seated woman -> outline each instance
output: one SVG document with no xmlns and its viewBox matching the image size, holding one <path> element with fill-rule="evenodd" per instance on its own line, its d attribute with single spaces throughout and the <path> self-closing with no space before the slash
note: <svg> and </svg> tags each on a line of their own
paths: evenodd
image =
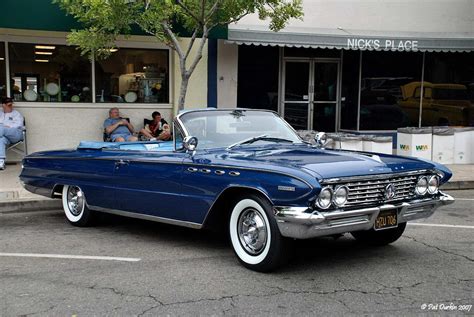
<svg viewBox="0 0 474 317">
<path fill-rule="evenodd" d="M 144 128 L 140 130 L 140 133 L 150 140 L 160 140 L 167 141 L 172 139 L 170 128 L 169 124 L 161 116 L 159 112 L 156 111 L 152 113 L 153 122 L 147 124 Z"/>
</svg>

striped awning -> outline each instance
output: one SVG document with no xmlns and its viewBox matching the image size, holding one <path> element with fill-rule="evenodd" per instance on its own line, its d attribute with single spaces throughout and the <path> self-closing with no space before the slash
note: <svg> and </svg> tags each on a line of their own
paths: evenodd
<svg viewBox="0 0 474 317">
<path fill-rule="evenodd" d="M 474 37 L 473 33 L 453 33 L 431 32 L 369 32 L 365 30 L 347 30 L 309 29 L 286 28 L 284 31 L 274 32 L 273 32 L 257 26 L 250 28 L 242 28 L 230 27 L 228 31 L 228 37 L 227 42 L 237 44 L 290 47 L 358 50 L 393 51 L 464 52 L 474 51 Z"/>
</svg>

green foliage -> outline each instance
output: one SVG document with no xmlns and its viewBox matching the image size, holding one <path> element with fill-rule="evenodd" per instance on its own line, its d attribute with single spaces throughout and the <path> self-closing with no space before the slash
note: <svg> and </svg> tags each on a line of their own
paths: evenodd
<svg viewBox="0 0 474 317">
<path fill-rule="evenodd" d="M 81 30 L 73 30 L 68 37 L 69 43 L 79 46 L 82 53 L 99 58 L 106 58 L 110 53 L 110 49 L 119 35 L 130 35 L 132 25 L 136 25 L 147 33 L 154 36 L 161 42 L 165 43 L 177 51 L 181 58 L 185 58 L 185 53 L 176 41 L 176 35 L 173 31 L 173 23 L 178 23 L 197 37 L 206 40 L 210 30 L 218 25 L 226 25 L 239 20 L 248 14 L 257 13 L 261 19 L 270 19 L 270 27 L 274 32 L 283 28 L 291 18 L 302 18 L 302 0 L 52 0 L 69 14 L 73 16 L 86 27 Z"/>
<path fill-rule="evenodd" d="M 302 0 L 52 0 L 69 14 L 73 16 L 86 27 L 81 30 L 73 30 L 68 37 L 69 44 L 77 45 L 83 54 L 96 59 L 105 58 L 109 56 L 118 36 L 129 36 L 132 26 L 137 26 L 147 33 L 156 37 L 158 41 L 164 43 L 177 52 L 181 73 L 181 85 L 178 103 L 178 109 L 184 108 L 188 82 L 191 75 L 202 57 L 202 52 L 210 31 L 217 26 L 230 24 L 238 21 L 248 14 L 257 13 L 261 19 L 270 19 L 270 30 L 277 31 L 283 28 L 291 18 L 302 18 Z M 184 48 L 177 38 L 177 33 L 172 27 L 177 23 L 182 26 L 192 34 L 188 46 Z M 197 38 L 201 40 L 191 62 L 187 62 Z"/>
</svg>

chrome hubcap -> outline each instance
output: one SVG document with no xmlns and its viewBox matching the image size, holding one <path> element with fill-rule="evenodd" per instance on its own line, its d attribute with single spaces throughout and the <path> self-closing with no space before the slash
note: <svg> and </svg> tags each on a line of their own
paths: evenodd
<svg viewBox="0 0 474 317">
<path fill-rule="evenodd" d="M 267 240 L 267 229 L 265 221 L 261 213 L 257 209 L 249 208 L 244 210 L 240 216 L 238 222 L 238 233 L 241 245 L 242 245 L 246 252 L 252 255 L 256 255 L 262 252 L 266 246 Z"/>
<path fill-rule="evenodd" d="M 75 216 L 79 216 L 81 213 L 83 209 L 84 205 L 85 202 L 84 197 L 82 190 L 78 187 L 74 186 L 72 186 L 68 188 L 67 197 L 68 207 L 71 213 Z"/>
</svg>

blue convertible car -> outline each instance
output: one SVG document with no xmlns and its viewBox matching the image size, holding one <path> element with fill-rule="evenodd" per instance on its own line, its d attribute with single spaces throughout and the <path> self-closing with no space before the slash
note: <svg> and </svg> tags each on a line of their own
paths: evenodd
<svg viewBox="0 0 474 317">
<path fill-rule="evenodd" d="M 269 271 L 281 264 L 285 258 L 289 240 L 350 233 L 358 240 L 375 245 L 384 245 L 396 241 L 405 230 L 407 221 L 428 217 L 440 206 L 454 202 L 452 198 L 437 189 L 452 176 L 451 172 L 442 165 L 413 158 L 360 152 L 324 149 L 324 134 L 317 134 L 316 146 L 303 142 L 289 125 L 274 112 L 268 111 L 238 109 L 214 110 L 186 111 L 175 118 L 173 126 L 174 141 L 168 142 L 105 143 L 101 142 L 82 142 L 76 149 L 34 153 L 24 158 L 24 167 L 20 177 L 26 189 L 34 193 L 62 199 L 65 214 L 70 223 L 77 226 L 88 226 L 99 211 L 196 228 L 218 227 L 227 229 L 236 256 L 243 265 L 253 270 Z"/>
</svg>

